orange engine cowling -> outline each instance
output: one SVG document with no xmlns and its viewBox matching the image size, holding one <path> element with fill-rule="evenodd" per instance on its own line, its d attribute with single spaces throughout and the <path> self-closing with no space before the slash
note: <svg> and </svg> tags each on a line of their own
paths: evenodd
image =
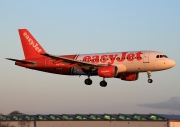
<svg viewBox="0 0 180 127">
<path fill-rule="evenodd" d="M 134 81 L 138 79 L 139 75 L 139 73 L 124 73 L 120 75 L 120 79 L 123 80 L 130 81 Z"/>
<path fill-rule="evenodd" d="M 100 77 L 111 78 L 116 77 L 117 73 L 117 67 L 115 66 L 107 66 L 103 67 L 99 67 L 98 70 L 98 74 Z"/>
</svg>

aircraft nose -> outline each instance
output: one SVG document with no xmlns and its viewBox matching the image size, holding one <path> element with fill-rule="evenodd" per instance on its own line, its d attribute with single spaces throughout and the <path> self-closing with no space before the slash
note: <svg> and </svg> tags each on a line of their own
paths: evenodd
<svg viewBox="0 0 180 127">
<path fill-rule="evenodd" d="M 170 67 L 174 67 L 176 64 L 177 63 L 173 60 L 170 60 L 169 63 Z"/>
</svg>

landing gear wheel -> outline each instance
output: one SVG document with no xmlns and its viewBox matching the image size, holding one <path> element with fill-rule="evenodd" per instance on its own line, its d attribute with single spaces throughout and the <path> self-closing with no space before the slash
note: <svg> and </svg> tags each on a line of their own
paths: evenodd
<svg viewBox="0 0 180 127">
<path fill-rule="evenodd" d="M 107 82 L 103 80 L 103 81 L 100 82 L 100 86 L 102 87 L 106 87 L 107 86 Z"/>
<path fill-rule="evenodd" d="M 91 85 L 92 84 L 92 80 L 90 78 L 86 78 L 88 79 L 85 79 L 84 83 L 87 85 Z"/>
<path fill-rule="evenodd" d="M 152 83 L 153 81 L 154 80 L 150 79 L 151 75 L 151 71 L 147 71 L 148 79 L 148 83 Z"/>
<path fill-rule="evenodd" d="M 152 79 L 148 79 L 148 83 L 152 83 L 154 81 Z"/>
</svg>

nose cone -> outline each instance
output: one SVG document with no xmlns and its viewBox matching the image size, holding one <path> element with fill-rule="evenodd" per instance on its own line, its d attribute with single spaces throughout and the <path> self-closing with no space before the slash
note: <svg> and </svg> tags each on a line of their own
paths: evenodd
<svg viewBox="0 0 180 127">
<path fill-rule="evenodd" d="M 171 68 L 175 66 L 176 64 L 177 63 L 173 60 L 169 60 L 169 63 L 168 61 L 170 68 Z"/>
</svg>

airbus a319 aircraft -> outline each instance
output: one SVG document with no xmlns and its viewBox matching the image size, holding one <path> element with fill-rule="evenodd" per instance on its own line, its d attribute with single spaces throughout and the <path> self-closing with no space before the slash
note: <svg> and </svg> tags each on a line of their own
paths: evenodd
<svg viewBox="0 0 180 127">
<path fill-rule="evenodd" d="M 15 65 L 27 68 L 45 72 L 57 74 L 68 75 L 86 75 L 88 78 L 83 82 L 87 85 L 91 85 L 93 83 L 89 76 L 99 76 L 104 79 L 100 82 L 100 86 L 105 87 L 107 86 L 107 81 L 106 83 L 105 78 L 116 78 L 127 81 L 134 81 L 138 79 L 140 72 L 147 72 L 148 78 L 148 83 L 152 83 L 154 81 L 150 78 L 151 76 L 151 72 L 165 70 L 171 68 L 175 66 L 175 61 L 169 58 L 163 53 L 155 51 L 136 51 L 118 52 L 106 53 L 84 54 L 62 55 L 57 56 L 55 55 L 48 54 L 36 40 L 27 29 L 18 29 L 22 46 L 24 53 L 25 59 L 21 60 L 5 58 L 9 60 L 15 61 Z"/>
</svg>

